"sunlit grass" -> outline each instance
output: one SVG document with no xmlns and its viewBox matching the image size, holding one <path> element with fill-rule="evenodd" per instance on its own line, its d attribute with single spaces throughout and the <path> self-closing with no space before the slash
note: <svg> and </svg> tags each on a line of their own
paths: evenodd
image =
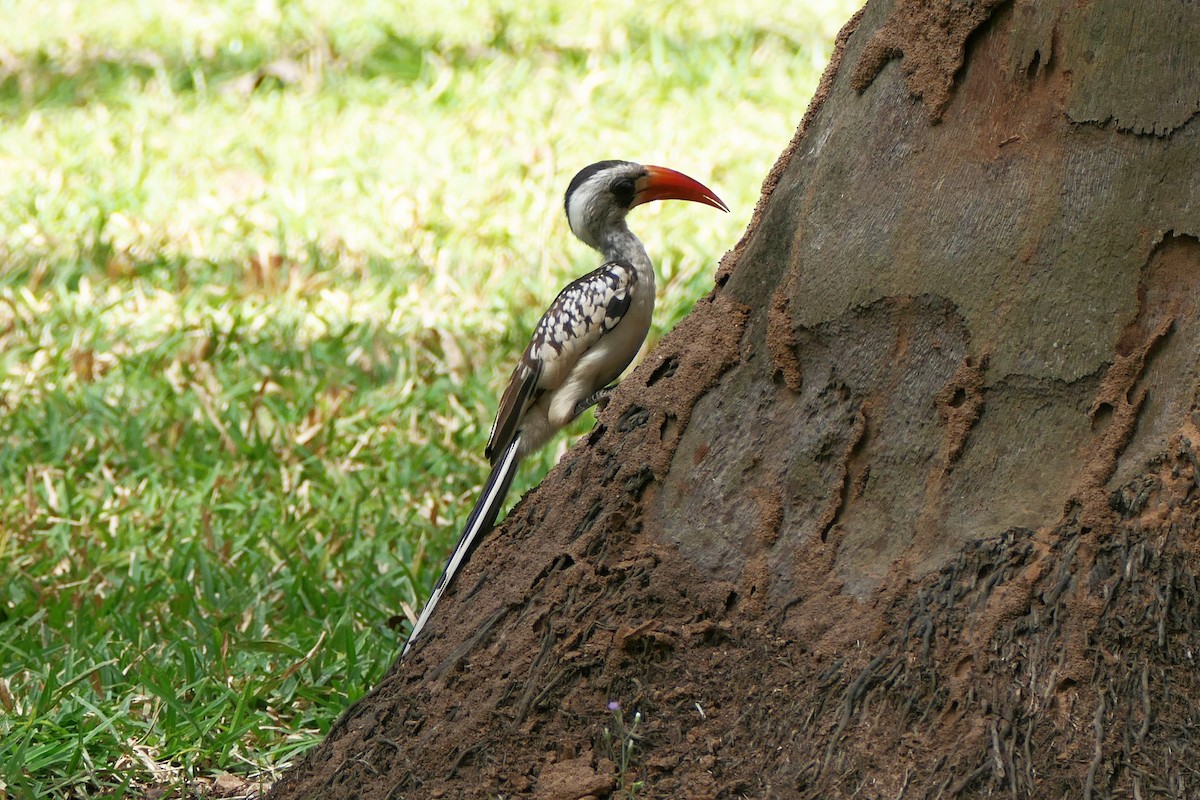
<svg viewBox="0 0 1200 800">
<path fill-rule="evenodd" d="M 638 209 L 632 223 L 660 267 L 655 339 L 707 291 L 717 261 L 744 229 L 766 172 L 801 118 L 834 34 L 856 3 L 840 0 L 785 7 L 772 2 L 436 2 L 111 2 L 0 1 L 0 421 L 0 797 L 136 796 L 150 782 L 188 784 L 224 772 L 268 780 L 390 666 L 406 629 L 404 607 L 418 608 L 486 469 L 481 454 L 497 395 L 537 316 L 564 282 L 594 265 L 594 255 L 568 237 L 560 196 L 574 170 L 598 158 L 628 158 L 680 168 L 718 190 L 733 214 L 676 203 Z M 526 467 L 517 494 L 551 465 L 565 441 Z"/>
</svg>

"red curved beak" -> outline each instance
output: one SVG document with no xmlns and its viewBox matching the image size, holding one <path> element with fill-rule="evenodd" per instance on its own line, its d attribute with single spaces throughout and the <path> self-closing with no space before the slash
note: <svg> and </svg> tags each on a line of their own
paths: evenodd
<svg viewBox="0 0 1200 800">
<path fill-rule="evenodd" d="M 678 199 L 701 203 L 728 212 L 729 208 L 716 195 L 712 190 L 688 176 L 668 168 L 657 166 L 646 166 L 647 176 L 639 181 L 631 207 L 657 200 Z"/>
</svg>

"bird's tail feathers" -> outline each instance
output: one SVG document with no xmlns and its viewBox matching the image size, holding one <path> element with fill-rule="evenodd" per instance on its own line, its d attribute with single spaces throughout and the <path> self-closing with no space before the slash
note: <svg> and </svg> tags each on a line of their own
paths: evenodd
<svg viewBox="0 0 1200 800">
<path fill-rule="evenodd" d="M 405 657 L 423 629 L 442 595 L 449 587 L 458 572 L 466 563 L 483 537 L 492 529 L 509 490 L 519 462 L 518 451 L 522 438 L 519 433 L 504 451 L 493 467 L 479 498 L 469 516 L 459 539 L 430 595 L 402 650 L 401 658 Z"/>
</svg>

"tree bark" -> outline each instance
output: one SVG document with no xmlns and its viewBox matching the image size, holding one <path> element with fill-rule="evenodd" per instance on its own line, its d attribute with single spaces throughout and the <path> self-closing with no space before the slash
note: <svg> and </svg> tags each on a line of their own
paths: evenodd
<svg viewBox="0 0 1200 800">
<path fill-rule="evenodd" d="M 833 61 L 795 139 L 764 184 L 763 198 L 743 241 L 723 260 L 714 289 L 623 384 L 597 425 L 479 549 L 430 627 L 430 639 L 339 721 L 328 737 L 274 788 L 271 798 L 608 797 L 619 778 L 616 715 L 643 714 L 625 780 L 644 780 L 638 798 L 1200 797 L 1200 462 L 1200 7 L 1190 0 L 874 0 L 842 30 Z"/>
</svg>

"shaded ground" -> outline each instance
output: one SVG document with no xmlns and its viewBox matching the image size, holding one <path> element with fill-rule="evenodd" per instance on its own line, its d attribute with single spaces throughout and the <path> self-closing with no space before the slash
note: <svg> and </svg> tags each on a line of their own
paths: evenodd
<svg viewBox="0 0 1200 800">
<path fill-rule="evenodd" d="M 845 796 L 862 789 L 870 796 L 959 796 L 969 789 L 1079 797 L 1080 787 L 1155 789 L 1183 796 L 1195 785 L 1197 710 L 1197 573 L 1200 563 L 1196 470 L 1183 453 L 1114 498 L 1120 507 L 1103 510 L 1104 524 L 1089 529 L 1076 520 L 1049 531 L 1013 530 L 979 542 L 917 588 L 901 582 L 876 592 L 867 604 L 846 603 L 845 615 L 799 619 L 780 626 L 779 611 L 741 600 L 729 585 L 709 585 L 668 548 L 642 547 L 602 524 L 581 535 L 572 551 L 594 555 L 576 561 L 565 552 L 530 594 L 553 613 L 537 617 L 521 607 L 497 607 L 487 621 L 523 616 L 524 631 L 495 638 L 485 625 L 469 652 L 444 653 L 436 665 L 422 652 L 412 668 L 434 673 L 416 692 L 398 671 L 348 717 L 326 747 L 280 787 L 303 795 L 316 787 L 295 781 L 307 773 L 334 796 L 409 797 L 520 795 L 567 798 L 607 794 L 616 772 L 602 732 L 612 722 L 604 704 L 612 697 L 645 716 L 632 767 L 647 784 L 640 797 Z M 837 542 L 831 540 L 808 553 L 817 574 Z M 796 603 L 831 603 L 819 582 Z M 420 761 L 409 755 L 419 741 Z M 596 620 L 583 630 L 573 622 Z"/>
</svg>

